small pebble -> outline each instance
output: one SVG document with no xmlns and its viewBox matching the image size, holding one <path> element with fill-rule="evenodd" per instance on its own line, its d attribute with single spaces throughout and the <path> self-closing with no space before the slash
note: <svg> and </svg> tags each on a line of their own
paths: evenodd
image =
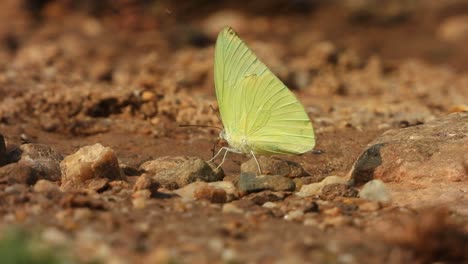
<svg viewBox="0 0 468 264">
<path fill-rule="evenodd" d="M 55 192 L 55 191 L 59 192 L 60 190 L 57 184 L 53 182 L 46 180 L 42 180 L 42 179 L 38 181 L 37 181 L 33 188 L 34 191 L 37 192 L 42 193 L 46 193 Z"/>
<path fill-rule="evenodd" d="M 327 209 L 323 211 L 325 215 L 334 216 L 340 215 L 341 213 L 341 211 L 339 207 L 332 207 L 334 208 Z"/>
<path fill-rule="evenodd" d="M 147 199 L 143 197 L 137 197 L 139 198 L 132 199 L 132 204 L 134 208 L 139 209 L 144 209 L 146 207 L 147 203 Z"/>
<path fill-rule="evenodd" d="M 240 214 L 244 213 L 244 210 L 235 205 L 236 204 L 231 203 L 227 203 L 223 205 L 222 210 L 223 213 L 235 213 Z"/>
<path fill-rule="evenodd" d="M 306 226 L 318 226 L 319 224 L 319 223 L 316 219 L 312 218 L 308 218 L 304 220 L 303 224 Z"/>
<path fill-rule="evenodd" d="M 278 207 L 277 203 L 271 202 L 265 202 L 262 206 L 266 208 L 267 208 L 271 209 L 276 208 Z"/>
<path fill-rule="evenodd" d="M 295 210 L 291 211 L 284 216 L 284 219 L 287 220 L 293 221 L 296 220 L 301 220 L 303 218 L 304 214 L 305 213 L 301 210 Z"/>
<path fill-rule="evenodd" d="M 378 202 L 374 202 L 370 201 L 359 205 L 359 210 L 363 211 L 370 212 L 376 211 L 380 209 L 380 204 Z"/>
<path fill-rule="evenodd" d="M 384 182 L 378 179 L 377 179 L 369 181 L 365 184 L 359 193 L 359 197 L 362 198 L 372 201 L 382 202 L 383 203 L 387 203 L 391 202 L 391 195 Z"/>
</svg>

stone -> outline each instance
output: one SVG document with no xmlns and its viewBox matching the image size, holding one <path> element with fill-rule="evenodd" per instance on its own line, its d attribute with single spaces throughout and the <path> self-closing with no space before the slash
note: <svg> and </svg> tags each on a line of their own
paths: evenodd
<svg viewBox="0 0 468 264">
<path fill-rule="evenodd" d="M 251 194 L 248 198 L 254 203 L 258 205 L 262 205 L 267 202 L 275 202 L 279 201 L 284 200 L 287 195 L 283 192 L 276 192 L 267 190 L 259 193 L 255 193 Z"/>
<path fill-rule="evenodd" d="M 457 16 L 452 16 L 443 20 L 439 26 L 437 30 L 437 34 L 439 38 L 445 41 L 454 42 L 459 41 L 464 39 L 468 39 L 468 15 L 459 15 Z"/>
<path fill-rule="evenodd" d="M 468 175 L 463 168 L 464 157 L 468 143 L 468 113 L 461 112 L 448 115 L 442 118 L 431 121 L 421 125 L 406 128 L 389 130 L 374 140 L 358 159 L 355 163 L 350 174 L 351 179 L 357 186 L 373 179 L 380 179 L 386 182 L 399 181 L 409 181 L 423 178 L 432 181 L 456 181 L 468 180 Z"/>
<path fill-rule="evenodd" d="M 157 193 L 159 187 L 160 187 L 159 183 L 158 183 L 152 179 L 149 175 L 145 173 L 138 177 L 133 187 L 133 191 L 135 192 L 141 190 L 145 190 L 145 189 L 149 190 L 152 194 L 153 195 Z"/>
<path fill-rule="evenodd" d="M 109 179 L 105 178 L 99 178 L 95 179 L 92 179 L 89 181 L 87 189 L 89 189 L 98 192 L 102 192 L 106 190 L 110 187 L 109 184 Z"/>
<path fill-rule="evenodd" d="M 321 182 L 302 185 L 300 191 L 295 193 L 297 196 L 304 197 L 319 195 L 321 194 L 324 187 L 324 186 L 336 184 L 345 184 L 348 182 L 345 178 L 332 175 L 333 176 L 328 176 L 324 178 Z"/>
<path fill-rule="evenodd" d="M 175 165 L 168 166 L 169 162 L 164 162 L 162 165 L 166 168 L 162 170 L 153 163 L 153 171 L 158 171 L 157 173 L 151 176 L 154 181 L 158 182 L 162 186 L 169 189 L 176 189 L 187 185 L 193 182 L 198 181 L 209 182 L 220 181 L 224 177 L 223 174 L 216 173 L 208 163 L 203 160 L 199 158 L 188 158 L 190 159 L 185 159 Z M 148 170 L 148 175 L 150 172 Z"/>
<path fill-rule="evenodd" d="M 167 156 L 169 157 L 162 157 L 152 160 L 147 161 L 141 164 L 139 168 L 140 170 L 149 174 L 150 175 L 155 175 L 159 173 L 163 172 L 167 170 L 172 169 L 180 165 L 186 161 L 190 159 L 190 158 L 185 156 L 175 157 L 171 157 Z"/>
<path fill-rule="evenodd" d="M 36 182 L 33 188 L 34 191 L 36 192 L 43 193 L 60 192 L 60 190 L 57 184 L 53 182 L 47 180 L 41 179 Z"/>
<path fill-rule="evenodd" d="M 372 201 L 382 202 L 383 203 L 387 203 L 391 202 L 391 197 L 390 193 L 385 184 L 383 181 L 377 179 L 368 182 L 365 184 L 359 193 L 359 197 L 362 198 Z"/>
<path fill-rule="evenodd" d="M 270 201 L 266 202 L 262 205 L 262 206 L 269 209 L 277 208 L 278 207 L 277 203 L 273 202 L 268 202 Z"/>
<path fill-rule="evenodd" d="M 315 183 L 304 185 L 301 187 L 300 191 L 295 193 L 297 196 L 304 197 L 319 195 L 323 186 L 323 184 L 319 182 L 320 183 Z"/>
<path fill-rule="evenodd" d="M 83 147 L 74 153 L 65 157 L 60 164 L 60 166 L 62 173 L 62 184 L 61 188 L 64 189 L 82 188 L 86 187 L 90 180 L 102 178 L 109 180 L 120 180 L 124 177 L 120 169 L 117 157 L 111 148 L 105 147 L 98 143 L 97 144 Z"/>
<path fill-rule="evenodd" d="M 227 197 L 227 201 L 230 201 L 235 200 L 239 198 L 239 193 L 236 187 L 232 182 L 228 181 L 218 181 L 214 182 L 209 182 L 208 185 L 214 187 L 214 188 L 223 189 L 226 193 Z"/>
<path fill-rule="evenodd" d="M 333 200 L 337 197 L 355 197 L 358 195 L 358 191 L 350 185 L 346 184 L 338 183 L 334 183 L 336 184 L 330 184 L 326 185 L 321 188 L 320 198 L 324 200 Z"/>
<path fill-rule="evenodd" d="M 358 185 L 363 184 L 373 179 L 375 169 L 382 164 L 382 159 L 380 154 L 380 150 L 383 145 L 381 144 L 375 144 L 365 150 L 355 164 L 353 168 L 351 177 L 352 183 Z"/>
<path fill-rule="evenodd" d="M 297 221 L 302 220 L 304 216 L 304 212 L 301 210 L 295 210 L 288 212 L 284 217 L 285 220 L 293 221 Z"/>
<path fill-rule="evenodd" d="M 257 192 L 266 190 L 279 191 L 295 191 L 295 182 L 288 178 L 278 175 L 265 175 L 257 176 L 253 173 L 242 172 L 238 184 L 238 188 L 240 192 L 245 193 Z"/>
<path fill-rule="evenodd" d="M 36 183 L 38 179 L 36 172 L 31 168 L 25 165 L 17 163 L 12 163 L 7 165 L 0 167 L 0 184 L 8 184 L 6 185 L 19 184 L 32 185 Z"/>
<path fill-rule="evenodd" d="M 33 169 L 38 176 L 40 178 L 52 181 L 59 181 L 61 177 L 60 163 L 63 159 L 62 155 L 58 153 L 49 146 L 42 144 L 27 143 L 20 146 L 21 156 L 20 160 L 17 162 Z"/>
<path fill-rule="evenodd" d="M 389 130 L 372 141 L 357 160 L 349 174 L 351 183 L 355 185 L 361 185 L 373 179 L 381 179 L 392 191 L 392 201 L 398 205 L 403 206 L 409 205 L 418 207 L 433 206 L 443 203 L 449 205 L 451 209 L 467 212 L 466 207 L 468 198 L 465 194 L 468 190 L 468 172 L 465 168 L 466 156 L 466 151 L 468 144 L 468 112 L 456 112 L 420 125 L 397 129 Z"/>
<path fill-rule="evenodd" d="M 308 175 L 302 167 L 298 163 L 277 158 L 261 156 L 257 158 L 263 175 L 277 175 L 285 177 L 293 178 L 306 176 Z M 258 167 L 256 162 L 254 158 L 252 158 L 241 165 L 241 172 L 258 173 Z"/>
<path fill-rule="evenodd" d="M 240 208 L 236 205 L 232 203 L 227 203 L 223 205 L 222 210 L 223 213 L 233 213 L 240 214 L 244 213 L 244 210 Z"/>
<path fill-rule="evenodd" d="M 227 194 L 225 190 L 212 186 L 205 182 L 194 182 L 174 191 L 173 192 L 185 199 L 190 200 L 207 200 L 213 203 L 225 203 L 227 200 Z"/>
<path fill-rule="evenodd" d="M 366 202 L 359 205 L 359 210 L 362 211 L 367 212 L 371 212 L 379 210 L 380 208 L 381 207 L 379 202 L 371 201 L 367 202 Z"/>
</svg>

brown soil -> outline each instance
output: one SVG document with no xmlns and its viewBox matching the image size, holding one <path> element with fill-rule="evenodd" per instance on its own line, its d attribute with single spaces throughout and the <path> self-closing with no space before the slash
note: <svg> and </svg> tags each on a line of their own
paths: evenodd
<svg viewBox="0 0 468 264">
<path fill-rule="evenodd" d="M 163 156 L 194 156 L 209 159 L 218 133 L 216 129 L 180 128 L 179 124 L 196 124 L 221 125 L 209 105 L 216 105 L 212 70 L 215 29 L 227 20 L 257 53 L 296 93 L 309 112 L 316 131 L 318 153 L 309 153 L 289 159 L 299 162 L 314 177 L 322 178 L 329 175 L 345 176 L 365 146 L 385 130 L 418 124 L 448 114 L 455 107 L 467 102 L 468 66 L 467 29 L 455 36 L 444 37 L 441 27 L 448 18 L 468 15 L 468 1 L 383 1 L 386 6 L 374 6 L 370 0 L 358 6 L 352 4 L 297 1 L 290 5 L 278 4 L 265 5 L 258 0 L 246 7 L 239 7 L 234 0 L 212 5 L 204 1 L 178 5 L 167 1 L 117 1 L 100 6 L 92 1 L 74 4 L 69 1 L 36 1 L 42 5 L 34 6 L 31 1 L 10 1 L 1 3 L 0 44 L 0 131 L 9 143 L 20 144 L 21 138 L 49 145 L 66 156 L 82 146 L 98 142 L 113 149 L 122 163 L 136 168 L 144 161 Z M 370 211 L 358 210 L 351 198 L 320 202 L 320 212 L 315 224 L 284 220 L 284 215 L 255 204 L 255 193 L 242 198 L 237 203 L 245 212 L 241 214 L 221 213 L 222 205 L 200 201 L 187 203 L 179 198 L 157 197 L 150 200 L 144 209 L 133 208 L 131 198 L 134 175 L 126 185 L 93 195 L 77 192 L 65 192 L 48 197 L 32 191 L 32 187 L 21 187 L 13 194 L 0 190 L 0 226 L 7 227 L 16 224 L 42 230 L 54 227 L 65 233 L 79 258 L 85 260 L 98 256 L 108 263 L 155 263 L 173 260 L 177 263 L 366 263 L 459 262 L 468 261 L 467 253 L 458 251 L 460 244 L 466 243 L 467 217 L 442 209 L 419 208 L 416 200 L 411 207 L 392 205 Z M 227 175 L 239 175 L 239 165 L 246 157 L 233 155 L 223 167 Z M 279 203 L 290 209 L 295 203 L 304 206 L 317 200 L 289 196 Z M 323 212 L 339 207 L 334 222 Z"/>
</svg>

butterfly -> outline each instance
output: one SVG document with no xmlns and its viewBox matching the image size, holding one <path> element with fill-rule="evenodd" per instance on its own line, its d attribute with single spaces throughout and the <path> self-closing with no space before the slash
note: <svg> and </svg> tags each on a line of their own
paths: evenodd
<svg viewBox="0 0 468 264">
<path fill-rule="evenodd" d="M 230 147 L 222 147 L 210 161 L 214 160 L 223 150 L 225 151 L 222 161 L 218 166 L 219 167 L 223 164 L 228 152 L 245 154 L 253 156 L 261 173 L 261 168 L 255 155 L 268 155 L 283 154 L 296 155 L 304 153 L 313 149 L 315 145 L 314 131 L 310 120 L 304 108 L 291 91 L 284 85 L 282 81 L 271 72 L 264 63 L 257 58 L 231 27 L 225 27 L 218 35 L 215 48 L 214 69 L 215 89 L 222 123 L 224 127 L 219 136 L 228 143 Z"/>
</svg>

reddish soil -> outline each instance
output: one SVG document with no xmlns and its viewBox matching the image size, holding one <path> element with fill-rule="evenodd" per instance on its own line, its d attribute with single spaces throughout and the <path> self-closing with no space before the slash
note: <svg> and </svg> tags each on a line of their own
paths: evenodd
<svg viewBox="0 0 468 264">
<path fill-rule="evenodd" d="M 205 1 L 177 5 L 168 1 L 118 1 L 100 6 L 92 1 L 75 4 L 70 1 L 36 1 L 42 6 L 24 5 L 12 0 L 1 3 L 0 19 L 0 132 L 10 144 L 21 144 L 21 138 L 48 145 L 64 155 L 72 153 L 80 147 L 98 142 L 113 149 L 122 163 L 137 168 L 142 162 L 162 156 L 194 156 L 209 159 L 218 133 L 217 129 L 181 128 L 180 124 L 221 125 L 209 105 L 216 105 L 213 78 L 213 49 L 216 33 L 224 23 L 230 23 L 274 72 L 291 87 L 309 112 L 316 131 L 317 149 L 323 152 L 287 158 L 299 162 L 313 177 L 322 178 L 329 175 L 346 176 L 356 159 L 370 141 L 388 129 L 414 125 L 448 114 L 456 107 L 467 103 L 466 95 L 468 62 L 468 28 L 454 22 L 451 33 L 440 33 L 449 18 L 468 16 L 468 1 L 382 1 L 382 6 L 374 6 L 370 0 L 361 5 L 315 1 L 295 1 L 290 5 L 276 3 L 266 10 L 262 0 L 240 8 L 234 0 L 212 5 Z M 81 261 L 99 258 L 106 263 L 329 263 L 427 263 L 437 261 L 459 263 L 468 260 L 467 252 L 460 252 L 460 244 L 467 243 L 468 217 L 445 208 L 420 208 L 416 200 L 411 207 L 392 205 L 369 211 L 359 210 L 353 199 L 340 198 L 329 201 L 299 198 L 288 194 L 277 203 L 288 209 L 319 203 L 321 211 L 312 217 L 316 223 L 284 220 L 284 211 L 269 210 L 254 202 L 267 193 L 250 194 L 237 201 L 244 213 L 223 213 L 220 205 L 204 201 L 186 202 L 177 197 L 154 197 L 141 209 L 132 207 L 132 185 L 138 176 L 131 176 L 126 183 L 101 193 L 65 192 L 48 197 L 33 191 L 31 186 L 15 186 L 13 194 L 0 189 L 0 228 L 18 225 L 35 230 L 56 228 L 66 235 L 73 252 Z M 223 167 L 227 175 L 238 176 L 244 157 L 234 154 Z"/>
</svg>

